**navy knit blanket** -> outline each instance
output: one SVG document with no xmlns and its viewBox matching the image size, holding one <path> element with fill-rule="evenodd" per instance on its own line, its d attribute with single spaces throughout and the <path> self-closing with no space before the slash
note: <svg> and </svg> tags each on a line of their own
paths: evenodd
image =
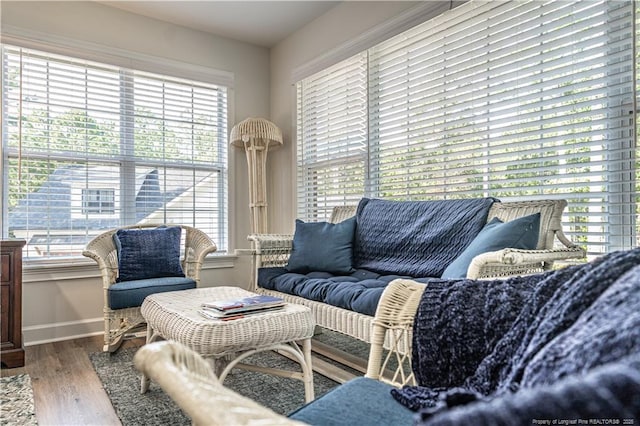
<svg viewBox="0 0 640 426">
<path fill-rule="evenodd" d="M 392 201 L 364 198 L 359 203 L 356 215 L 357 221 L 354 250 L 354 259 L 355 267 L 372 271 L 382 274 L 392 274 L 416 277 L 440 277 L 447 266 L 457 258 L 482 229 L 486 223 L 489 210 L 495 199 L 491 198 L 456 200 L 424 201 Z"/>
<path fill-rule="evenodd" d="M 585 380 L 585 394 L 599 391 L 586 386 L 594 381 L 583 376 L 598 367 L 621 362 L 640 353 L 640 248 L 609 254 L 589 263 L 543 274 L 492 281 L 457 281 L 431 280 L 427 286 L 417 313 L 414 326 L 413 368 L 420 386 L 391 391 L 397 400 L 414 410 L 422 409 L 422 420 L 443 410 L 480 399 L 507 397 L 520 398 L 555 384 L 573 389 L 571 383 L 563 383 L 565 379 Z M 566 400 L 553 403 L 568 410 L 576 409 L 571 395 L 564 393 Z M 640 399 L 636 399 L 633 406 L 640 414 Z M 613 366 L 614 371 L 627 368 Z M 612 398 L 624 398 L 623 393 Z M 563 418 L 560 412 L 555 418 Z"/>
<path fill-rule="evenodd" d="M 417 415 L 416 426 L 512 426 L 516 425 L 605 424 L 620 425 L 639 424 L 640 415 L 640 356 L 635 356 L 613 363 L 609 363 L 580 375 L 568 376 L 549 386 L 543 387 L 524 388 L 515 394 L 499 396 L 488 401 L 460 406 L 455 409 L 440 412 L 432 416 L 427 412 Z"/>
</svg>

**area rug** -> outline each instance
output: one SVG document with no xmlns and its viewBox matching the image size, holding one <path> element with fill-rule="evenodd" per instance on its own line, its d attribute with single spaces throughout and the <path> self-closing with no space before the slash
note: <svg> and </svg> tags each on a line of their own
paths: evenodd
<svg viewBox="0 0 640 426">
<path fill-rule="evenodd" d="M 123 426 L 144 425 L 191 425 L 190 420 L 161 389 L 158 385 L 152 382 L 149 390 L 145 395 L 140 394 L 140 375 L 133 365 L 132 358 L 138 348 L 125 348 L 113 354 L 100 352 L 88 355 L 121 421 Z M 225 379 L 225 386 L 264 405 L 281 414 L 286 415 L 304 404 L 304 387 L 302 381 L 236 369 Z M 365 356 L 368 352 L 368 345 L 337 333 L 328 332 L 320 334 L 319 339 L 326 343 L 332 343 L 349 349 L 358 356 Z M 275 353 L 258 353 L 245 361 L 259 365 L 298 370 L 299 365 Z M 314 372 L 314 387 L 316 399 L 339 384 Z"/>
<path fill-rule="evenodd" d="M 35 413 L 33 393 L 30 376 L 27 373 L 18 375 L 0 378 L 0 425 L 37 425 Z"/>
</svg>

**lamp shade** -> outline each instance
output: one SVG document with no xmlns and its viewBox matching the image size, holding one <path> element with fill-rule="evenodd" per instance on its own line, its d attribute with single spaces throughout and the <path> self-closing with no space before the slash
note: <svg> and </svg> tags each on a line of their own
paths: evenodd
<svg viewBox="0 0 640 426">
<path fill-rule="evenodd" d="M 230 143 L 235 146 L 242 147 L 251 139 L 261 139 L 269 142 L 267 146 L 282 145 L 283 143 L 282 131 L 273 123 L 265 119 L 259 118 L 254 118 L 250 117 L 236 124 L 232 129 L 230 135 Z"/>
</svg>

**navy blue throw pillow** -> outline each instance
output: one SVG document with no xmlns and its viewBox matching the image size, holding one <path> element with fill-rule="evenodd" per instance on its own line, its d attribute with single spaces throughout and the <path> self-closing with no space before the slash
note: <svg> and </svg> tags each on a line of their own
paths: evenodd
<svg viewBox="0 0 640 426">
<path fill-rule="evenodd" d="M 504 223 L 499 219 L 495 218 L 490 221 L 459 256 L 446 268 L 441 277 L 444 279 L 451 279 L 466 278 L 468 268 L 473 258 L 480 254 L 488 252 L 501 250 L 506 248 L 527 249 L 535 249 L 539 238 L 540 218 L 540 213 L 531 215 L 512 220 L 508 222 Z"/>
<path fill-rule="evenodd" d="M 285 268 L 288 272 L 305 273 L 312 271 L 317 271 L 348 274 L 354 271 L 352 266 L 353 252 L 353 242 L 357 218 L 353 217 L 336 224 L 325 222 L 312 222 L 306 223 L 300 220 L 296 220 L 296 227 L 293 242 L 292 252 Z"/>
<path fill-rule="evenodd" d="M 161 227 L 151 229 L 120 229 L 114 235 L 114 242 L 117 249 L 119 274 L 117 282 L 166 277 L 185 277 L 180 261 L 180 251 L 181 227 L 177 226 Z"/>
</svg>

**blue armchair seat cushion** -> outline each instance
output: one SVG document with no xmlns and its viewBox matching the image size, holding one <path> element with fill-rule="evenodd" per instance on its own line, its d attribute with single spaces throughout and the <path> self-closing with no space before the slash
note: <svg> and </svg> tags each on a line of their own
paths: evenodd
<svg viewBox="0 0 640 426">
<path fill-rule="evenodd" d="M 349 381 L 325 394 L 317 399 L 293 412 L 288 416 L 292 419 L 312 425 L 379 425 L 384 424 L 405 425 L 412 425 L 415 413 L 398 403 L 390 394 L 391 386 L 376 380 L 363 377 L 359 377 Z"/>
<path fill-rule="evenodd" d="M 164 277 L 162 278 L 156 278 L 137 280 L 119 282 L 110 286 L 108 290 L 108 295 L 109 307 L 112 309 L 121 309 L 141 306 L 145 297 L 151 294 L 165 292 L 183 290 L 196 288 L 196 282 L 190 278 L 184 277 Z"/>
<path fill-rule="evenodd" d="M 324 303 L 363 314 L 373 316 L 380 298 L 385 287 L 393 280 L 399 278 L 412 278 L 419 282 L 427 282 L 432 278 L 422 278 L 416 279 L 408 276 L 396 275 L 385 275 L 363 269 L 357 269 L 353 273 L 345 275 L 336 275 L 326 272 L 310 272 L 305 274 L 288 272 L 285 268 L 261 268 L 258 273 L 258 286 L 267 289 L 302 297 L 306 299 Z"/>
</svg>

